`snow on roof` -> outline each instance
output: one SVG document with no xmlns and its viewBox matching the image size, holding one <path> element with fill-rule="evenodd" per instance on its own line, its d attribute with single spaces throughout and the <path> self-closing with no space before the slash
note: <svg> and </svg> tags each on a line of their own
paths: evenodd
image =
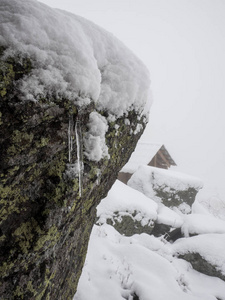
<svg viewBox="0 0 225 300">
<path fill-rule="evenodd" d="M 118 117 L 134 109 L 138 112 L 143 112 L 147 116 L 150 105 L 149 96 L 149 73 L 147 69 L 139 59 L 118 40 L 111 34 L 91 22 L 67 12 L 51 8 L 34 0 L 0 0 L 0 45 L 7 48 L 4 55 L 4 59 L 18 54 L 32 58 L 33 67 L 30 74 L 17 82 L 21 100 L 37 101 L 40 96 L 50 95 L 60 98 L 66 98 L 74 101 L 80 105 L 88 104 L 92 99 L 96 104 L 99 110 L 105 110 Z"/>
<path fill-rule="evenodd" d="M 138 143 L 136 148 L 134 152 L 132 154 L 129 160 L 122 169 L 121 172 L 130 173 L 132 174 L 133 173 L 137 170 L 140 165 L 147 165 L 152 159 L 156 154 L 162 146 L 162 144 L 153 144 L 146 142 L 142 142 Z"/>
</svg>

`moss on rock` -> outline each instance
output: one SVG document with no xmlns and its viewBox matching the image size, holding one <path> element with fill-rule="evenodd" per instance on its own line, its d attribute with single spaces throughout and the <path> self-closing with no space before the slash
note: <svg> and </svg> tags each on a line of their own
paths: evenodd
<svg viewBox="0 0 225 300">
<path fill-rule="evenodd" d="M 42 98 L 39 102 L 21 101 L 17 91 L 17 83 L 24 75 L 28 75 L 32 70 L 32 64 L 29 58 L 10 57 L 5 60 L 1 57 L 5 49 L 0 47 L 0 200 L 0 298 L 5 300 L 10 299 L 72 299 L 81 273 L 86 254 L 89 238 L 95 219 L 95 209 L 99 202 L 107 193 L 116 179 L 118 172 L 127 161 L 131 154 L 142 132 L 135 134 L 131 132 L 137 122 L 137 116 L 136 112 L 130 112 L 128 116 L 116 120 L 117 130 L 113 122 L 109 124 L 109 129 L 106 135 L 106 142 L 109 149 L 110 159 L 103 159 L 98 162 L 90 161 L 84 157 L 84 168 L 82 181 L 83 191 L 79 195 L 79 182 L 76 176 L 71 178 L 67 176 L 68 158 L 68 126 L 70 115 L 75 121 L 79 118 L 82 136 L 86 132 L 89 115 L 95 108 L 93 103 L 85 107 L 81 114 L 75 104 L 65 99 L 48 99 Z M 76 160 L 76 141 L 74 137 L 72 158 Z M 124 123 L 125 118 L 132 120 L 132 125 L 127 127 Z M 138 123 L 145 125 L 144 120 L 139 120 Z M 101 112 L 106 118 L 107 112 Z"/>
</svg>

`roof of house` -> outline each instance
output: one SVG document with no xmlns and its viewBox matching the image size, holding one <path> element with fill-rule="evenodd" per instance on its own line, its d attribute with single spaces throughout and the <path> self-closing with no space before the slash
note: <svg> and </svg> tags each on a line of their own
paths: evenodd
<svg viewBox="0 0 225 300">
<path fill-rule="evenodd" d="M 128 162 L 124 166 L 121 170 L 121 172 L 129 173 L 133 173 L 137 170 L 140 165 L 148 165 L 150 162 L 160 149 L 162 150 L 164 155 L 171 165 L 176 165 L 166 149 L 163 144 L 154 144 L 147 142 L 142 142 L 138 143 L 136 148 L 134 152 L 132 154 Z"/>
</svg>

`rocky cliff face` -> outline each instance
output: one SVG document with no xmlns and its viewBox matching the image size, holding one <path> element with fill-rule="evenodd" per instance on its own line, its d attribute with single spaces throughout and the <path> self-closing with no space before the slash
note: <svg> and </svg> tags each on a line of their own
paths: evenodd
<svg viewBox="0 0 225 300">
<path fill-rule="evenodd" d="M 0 4 L 0 190 L 0 299 L 73 299 L 86 254 L 89 237 L 96 215 L 95 208 L 111 187 L 115 180 L 118 172 L 127 161 L 146 125 L 146 116 L 143 112 L 147 97 L 148 83 L 148 73 L 141 63 L 119 42 L 109 34 L 83 19 L 48 7 L 33 0 L 11 1 L 2 0 Z"/>
<path fill-rule="evenodd" d="M 78 155 L 77 148 L 79 139 L 81 155 L 84 151 L 82 141 L 85 134 L 89 130 L 87 126 L 91 112 L 95 111 L 94 105 L 89 105 L 81 112 L 77 106 L 66 100 L 62 101 L 44 99 L 36 103 L 32 102 L 24 102 L 19 100 L 14 89 L 14 83 L 31 70 L 31 62 L 25 60 L 19 63 L 12 57 L 6 62 L 1 62 L 1 99 L 0 106 L 1 112 L 0 139 L 1 155 L 0 159 L 1 173 L 0 195 L 1 193 L 0 253 L 1 265 L 0 269 L 1 275 L 0 294 L 3 299 L 72 299 L 82 268 L 86 253 L 89 237 L 95 218 L 95 209 L 100 200 L 105 196 L 117 177 L 117 173 L 129 158 L 142 131 L 135 135 L 131 133 L 132 126 L 125 125 L 123 116 L 117 120 L 120 129 L 115 129 L 115 122 L 109 123 L 109 128 L 106 134 L 106 143 L 110 157 L 96 162 L 89 160 L 83 155 L 83 166 L 82 179 L 73 169 L 74 165 L 68 161 L 75 162 Z M 130 112 L 126 119 L 131 119 L 134 129 L 137 116 L 136 112 Z M 76 140 L 75 123 L 79 124 L 79 132 Z M 72 151 L 68 150 L 69 140 Z"/>
</svg>

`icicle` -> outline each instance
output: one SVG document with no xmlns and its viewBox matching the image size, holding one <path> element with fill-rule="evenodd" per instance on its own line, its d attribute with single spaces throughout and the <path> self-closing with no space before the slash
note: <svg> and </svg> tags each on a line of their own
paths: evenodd
<svg viewBox="0 0 225 300">
<path fill-rule="evenodd" d="M 71 115 L 69 115 L 68 133 L 68 158 L 70 164 L 72 160 L 73 141 L 73 116 Z"/>
<path fill-rule="evenodd" d="M 68 158 L 70 164 L 71 161 L 71 120 L 72 116 L 70 114 L 69 116 L 68 131 Z"/>
<path fill-rule="evenodd" d="M 82 135 L 80 125 L 80 121 L 76 119 L 75 128 L 74 126 L 73 115 L 69 115 L 68 134 L 68 162 L 69 160 L 67 173 L 69 177 L 72 177 L 78 175 L 79 185 L 79 195 L 81 198 L 82 194 L 82 184 L 83 166 L 83 162 L 82 147 L 83 149 L 82 142 Z M 74 138 L 76 139 L 77 151 L 77 160 L 74 164 L 73 155 L 73 146 Z"/>
<path fill-rule="evenodd" d="M 82 177 L 83 167 L 82 154 L 81 152 L 82 148 L 82 144 L 80 138 L 81 134 L 80 129 L 80 124 L 79 120 L 77 120 L 75 126 L 76 143 L 77 145 L 77 165 L 78 169 L 79 187 L 79 195 L 81 198 L 82 194 Z"/>
</svg>

